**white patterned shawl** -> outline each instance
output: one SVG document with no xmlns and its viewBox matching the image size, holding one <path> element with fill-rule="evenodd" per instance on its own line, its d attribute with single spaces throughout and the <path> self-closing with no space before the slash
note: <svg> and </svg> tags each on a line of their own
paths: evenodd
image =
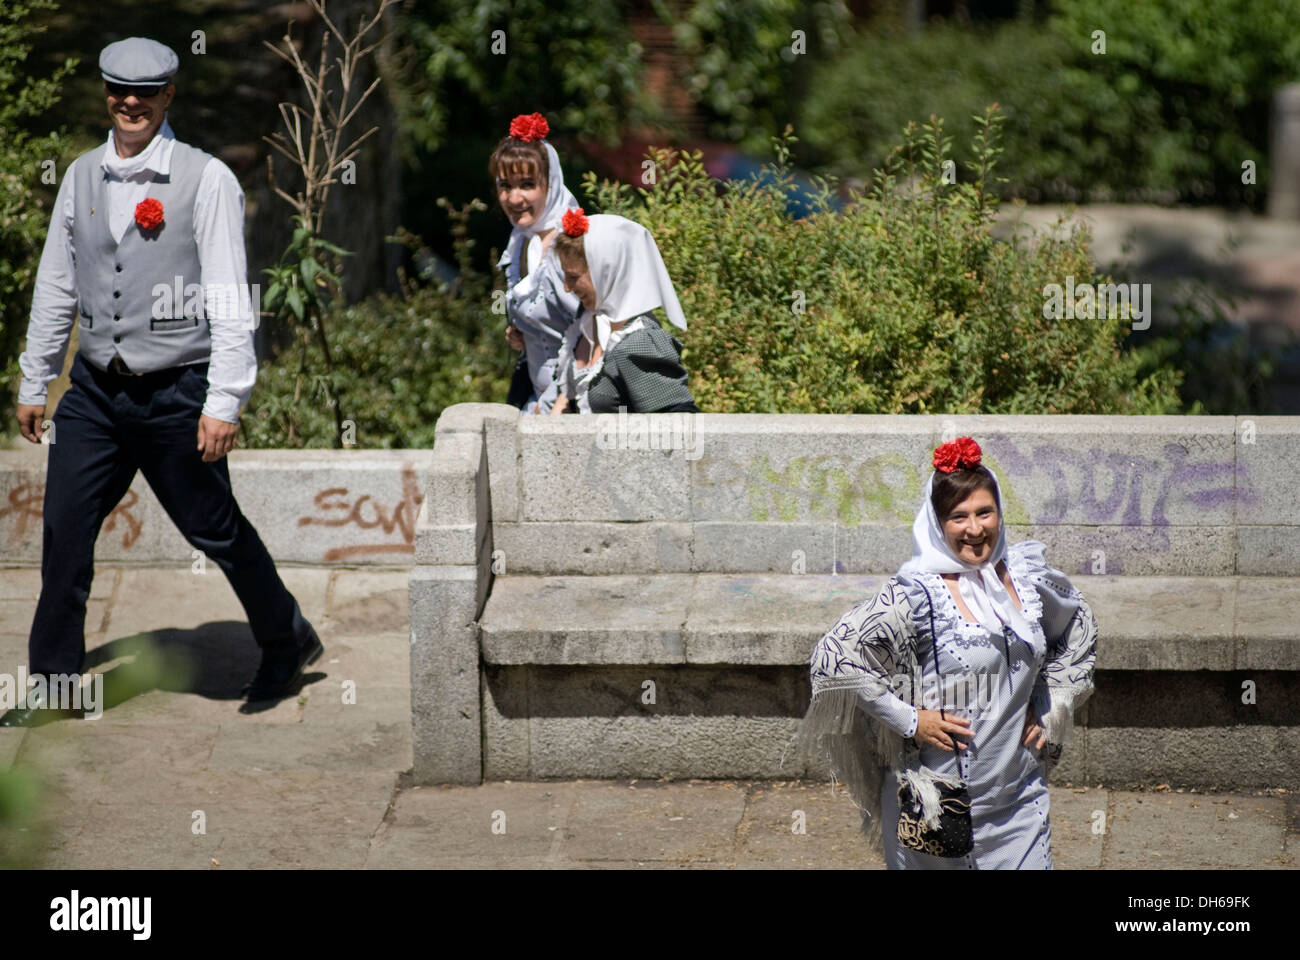
<svg viewBox="0 0 1300 960">
<path fill-rule="evenodd" d="M 921 708 L 923 688 L 922 662 L 933 648 L 930 592 L 945 589 L 938 574 L 899 575 L 888 580 L 878 595 L 851 608 L 817 643 L 810 659 L 813 700 L 799 728 L 798 740 L 805 759 L 817 755 L 827 760 L 834 778 L 845 783 L 863 815 L 863 830 L 873 848 L 881 850 L 881 787 L 886 769 L 916 788 L 927 825 L 936 826 L 939 813 L 938 783 L 954 781 L 921 766 L 919 746 L 899 728 L 903 704 Z M 1075 711 L 1092 693 L 1098 627 L 1089 605 L 1062 572 L 1046 566 L 1042 542 L 1024 541 L 1008 546 L 1006 559 L 1016 581 L 1036 586 L 1036 596 L 1022 596 L 1026 619 L 1040 622 L 1047 645 L 1046 659 L 1035 683 L 1031 701 L 1046 733 L 1043 754 L 1049 773 L 1069 741 Z M 934 630 L 942 636 L 958 627 L 942 603 L 935 603 L 933 613 Z"/>
</svg>

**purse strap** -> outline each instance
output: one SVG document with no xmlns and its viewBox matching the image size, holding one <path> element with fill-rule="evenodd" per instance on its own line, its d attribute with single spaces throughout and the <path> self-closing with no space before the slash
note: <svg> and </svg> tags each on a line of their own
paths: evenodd
<svg viewBox="0 0 1300 960">
<path fill-rule="evenodd" d="M 940 710 L 941 718 L 946 720 L 942 683 L 942 677 L 938 664 L 939 640 L 935 626 L 934 609 L 934 597 L 927 589 L 927 599 L 929 603 L 929 615 L 931 627 L 932 651 L 940 701 Z M 963 781 L 967 778 L 961 766 L 961 751 L 955 744 L 954 750 L 959 775 Z M 943 582 L 940 576 L 940 586 L 947 589 Z M 958 741 L 953 736 L 954 744 Z"/>
</svg>

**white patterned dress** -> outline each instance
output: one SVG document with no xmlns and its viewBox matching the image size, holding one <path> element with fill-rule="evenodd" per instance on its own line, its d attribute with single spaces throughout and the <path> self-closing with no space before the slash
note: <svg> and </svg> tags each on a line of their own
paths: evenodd
<svg viewBox="0 0 1300 960">
<path fill-rule="evenodd" d="M 1076 708 L 1091 694 L 1097 627 L 1087 603 L 1062 573 L 1045 565 L 1042 544 L 1027 540 L 1007 547 L 1007 566 L 1033 635 L 1026 641 L 1009 630 L 1001 637 L 964 620 L 939 574 L 891 578 L 878 596 L 853 608 L 816 644 L 811 661 L 814 699 L 802 732 L 808 738 L 826 738 L 833 770 L 846 781 L 864 814 L 864 829 L 890 869 L 1051 869 L 1048 775 L 1042 753 L 1058 760 Z M 905 776 L 919 787 L 958 773 L 956 754 L 915 743 L 916 707 L 938 709 L 931 613 L 947 710 L 964 704 L 973 734 L 959 758 L 972 803 L 973 850 L 962 858 L 943 858 L 905 847 L 897 839 L 899 776 Z M 1022 743 L 1027 706 L 1032 702 L 1047 732 L 1048 745 L 1041 752 Z"/>
</svg>

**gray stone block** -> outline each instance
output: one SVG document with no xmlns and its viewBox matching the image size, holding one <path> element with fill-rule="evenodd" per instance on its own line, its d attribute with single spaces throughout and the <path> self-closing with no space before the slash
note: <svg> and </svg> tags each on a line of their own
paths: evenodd
<svg viewBox="0 0 1300 960">
<path fill-rule="evenodd" d="M 885 579 L 880 577 L 828 576 L 735 575 L 699 574 L 688 606 L 685 630 L 687 662 L 700 664 L 807 665 L 814 645 L 848 610 L 877 594 Z"/>
<path fill-rule="evenodd" d="M 1300 625 L 1297 621 L 1296 610 L 1300 608 L 1300 580 L 1293 578 L 1256 578 L 1244 577 L 1237 580 L 1235 631 L 1238 638 L 1236 648 L 1236 668 L 1243 670 L 1300 670 Z"/>
<path fill-rule="evenodd" d="M 1088 780 L 1113 784 L 1135 783 L 1150 784 L 1168 783 L 1170 787 L 1193 786 L 1215 789 L 1241 789 L 1249 787 L 1297 787 L 1300 783 L 1300 727 L 1244 726 L 1200 727 L 1177 729 L 1165 727 L 1095 727 L 1088 731 Z"/>
<path fill-rule="evenodd" d="M 1235 528 L 1236 544 L 1237 574 L 1248 577 L 1265 576 L 1295 576 L 1300 569 L 1300 538 L 1296 535 L 1296 526 L 1258 526 L 1240 525 Z"/>
<path fill-rule="evenodd" d="M 986 452 L 986 464 L 998 475 L 1011 523 L 1046 525 L 1060 524 L 1145 526 L 1180 525 L 1231 526 L 1235 520 L 1235 505 L 1238 499 L 1233 419 L 1226 417 L 1143 417 L 1047 416 L 1039 417 L 988 418 L 988 430 L 976 437 Z"/>
<path fill-rule="evenodd" d="M 531 777 L 530 756 L 530 738 L 529 667 L 504 667 L 486 664 L 482 668 L 483 750 L 484 777 L 488 780 L 527 780 Z"/>
<path fill-rule="evenodd" d="M 498 569 L 505 574 L 601 575 L 655 573 L 688 573 L 692 567 L 692 529 L 689 524 L 661 522 L 631 523 L 542 522 L 526 523 L 504 523 L 493 521 L 493 537 L 495 548 L 500 551 Z"/>
<path fill-rule="evenodd" d="M 482 436 L 477 434 L 449 432 L 438 438 L 435 445 L 428 489 L 428 521 L 433 526 L 455 526 L 478 523 L 480 518 L 480 475 L 485 468 Z"/>
<path fill-rule="evenodd" d="M 919 503 L 938 426 L 937 418 L 793 415 L 780 417 L 703 415 L 700 427 L 706 438 L 702 457 L 691 463 L 691 509 L 694 520 L 740 523 L 775 522 L 790 524 L 910 524 Z"/>
<path fill-rule="evenodd" d="M 423 526 L 417 528 L 415 559 L 416 565 L 476 565 L 478 561 L 479 528 L 475 523 L 451 526 Z"/>
<path fill-rule="evenodd" d="M 598 444 L 596 417 L 533 417 L 520 419 L 522 515 L 523 521 L 684 521 L 690 519 L 687 484 L 687 461 L 682 450 L 602 449 Z"/>
<path fill-rule="evenodd" d="M 836 557 L 832 526 L 810 523 L 698 521 L 693 524 L 694 571 L 718 573 L 765 572 L 794 574 L 800 571 L 813 574 L 830 573 Z"/>
<path fill-rule="evenodd" d="M 485 403 L 459 403 L 444 409 L 435 426 L 435 438 L 440 438 L 442 434 L 457 433 L 469 433 L 482 435 L 486 421 L 492 420 L 511 424 L 519 418 L 519 409 L 507 404 Z"/>
<path fill-rule="evenodd" d="M 635 577 L 509 577 L 496 578 L 492 594 L 480 622 L 484 662 L 495 664 L 652 664 L 679 663 L 685 659 L 682 631 L 693 579 L 685 574 Z"/>
<path fill-rule="evenodd" d="M 1274 525 L 1295 527 L 1300 516 L 1300 486 L 1296 482 L 1294 465 L 1300 457 L 1300 418 L 1292 416 L 1273 417 L 1236 417 L 1238 470 L 1237 476 L 1238 506 L 1235 519 L 1239 525 Z"/>
<path fill-rule="evenodd" d="M 1073 582 L 1090 604 L 1099 628 L 1097 669 L 1168 670 L 1233 670 L 1235 584 L 1231 578 L 1182 578 L 1078 577 Z"/>
<path fill-rule="evenodd" d="M 411 702 L 415 782 L 421 783 L 479 783 L 482 775 L 481 722 L 477 633 L 473 622 L 476 612 L 476 570 L 472 567 L 418 567 L 412 570 L 410 585 L 411 625 Z"/>
<path fill-rule="evenodd" d="M 520 520 L 520 454 L 518 416 L 511 419 L 504 416 L 493 416 L 485 418 L 484 423 L 491 496 L 491 512 L 493 524 L 512 522 Z"/>
<path fill-rule="evenodd" d="M 1026 539 L 1038 540 L 1046 544 L 1047 563 L 1069 575 L 1120 575 L 1142 577 L 1181 576 L 1227 577 L 1236 574 L 1236 529 L 1230 526 L 1147 526 L 1058 524 L 1054 525 L 1014 525 L 1007 528 L 1010 542 Z"/>
<path fill-rule="evenodd" d="M 530 777 L 630 777 L 799 776 L 804 767 L 789 744 L 808 700 L 806 670 L 783 668 L 722 668 L 666 666 L 532 667 L 500 667 L 487 674 L 499 712 L 485 713 L 485 740 L 498 746 L 505 738 L 527 736 Z M 507 752 L 498 747 L 498 754 L 517 764 L 520 751 Z M 495 766 L 485 776 L 499 776 Z"/>
</svg>

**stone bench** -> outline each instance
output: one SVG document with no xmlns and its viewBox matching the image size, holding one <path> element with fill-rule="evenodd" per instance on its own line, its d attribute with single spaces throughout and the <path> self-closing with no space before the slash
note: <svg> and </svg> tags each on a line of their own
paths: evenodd
<svg viewBox="0 0 1300 960">
<path fill-rule="evenodd" d="M 1294 785 L 1300 765 L 1300 639 L 1291 613 L 1300 599 L 1295 532 L 1297 490 L 1281 485 L 1300 440 L 1294 419 L 1270 418 L 719 416 L 628 418 L 604 417 L 528 418 L 502 405 L 462 405 L 448 409 L 438 424 L 430 487 L 419 519 L 412 582 L 412 698 L 418 783 L 561 777 L 820 777 L 785 749 L 809 700 L 807 662 L 814 642 L 851 606 L 874 593 L 910 551 L 910 525 L 933 447 L 946 435 L 975 435 L 1004 488 L 1011 539 L 1038 538 L 1089 599 L 1101 625 L 1096 697 L 1078 713 L 1075 740 L 1056 772 L 1057 780 L 1183 782 L 1206 785 Z"/>
</svg>

